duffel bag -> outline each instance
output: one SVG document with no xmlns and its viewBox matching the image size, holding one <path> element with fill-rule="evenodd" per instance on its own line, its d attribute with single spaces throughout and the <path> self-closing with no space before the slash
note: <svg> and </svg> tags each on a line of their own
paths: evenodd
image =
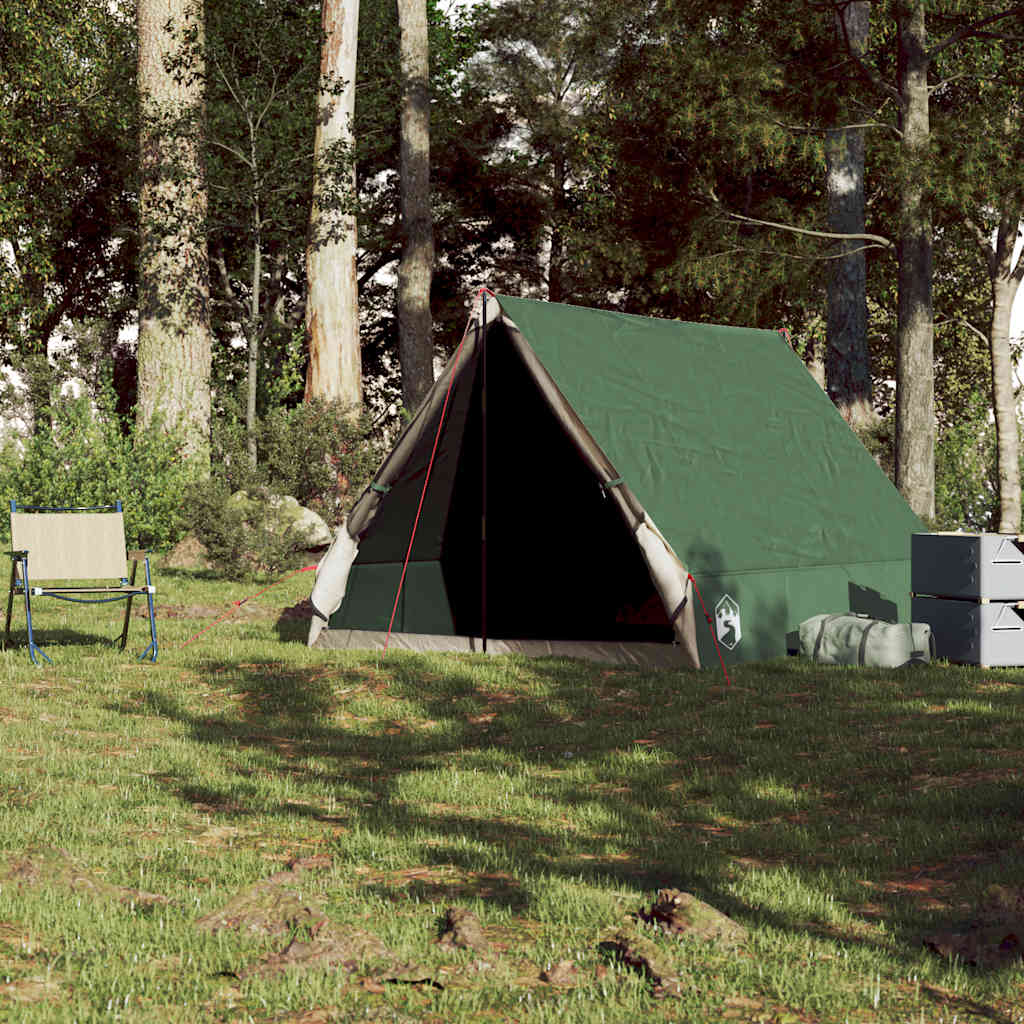
<svg viewBox="0 0 1024 1024">
<path fill-rule="evenodd" d="M 934 656 L 934 640 L 928 623 L 890 623 L 855 613 L 817 614 L 799 625 L 800 654 L 820 664 L 867 666 L 890 668 L 930 662 Z"/>
</svg>

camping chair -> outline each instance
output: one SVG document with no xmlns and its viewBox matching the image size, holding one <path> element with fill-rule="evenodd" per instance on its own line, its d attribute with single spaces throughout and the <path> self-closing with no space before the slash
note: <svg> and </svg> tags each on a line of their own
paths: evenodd
<svg viewBox="0 0 1024 1024">
<path fill-rule="evenodd" d="M 158 651 L 152 585 L 149 560 L 145 551 L 126 552 L 121 500 L 112 505 L 87 508 L 21 505 L 12 500 L 10 506 L 12 560 L 3 649 L 9 645 L 13 602 L 16 592 L 24 597 L 30 658 L 38 665 L 39 655 L 52 665 L 51 659 L 34 641 L 31 600 L 45 595 L 77 603 L 102 603 L 126 599 L 127 604 L 120 641 L 121 651 L 126 646 L 132 601 L 135 595 L 145 594 L 148 601 L 151 641 L 140 657 L 156 661 Z M 145 560 L 145 586 L 134 585 L 139 560 Z M 128 557 L 133 561 L 130 577 L 125 575 Z M 89 581 L 89 585 L 65 585 L 67 581 Z M 102 580 L 119 580 L 116 585 L 103 585 Z M 41 585 L 31 580 L 50 581 Z"/>
</svg>

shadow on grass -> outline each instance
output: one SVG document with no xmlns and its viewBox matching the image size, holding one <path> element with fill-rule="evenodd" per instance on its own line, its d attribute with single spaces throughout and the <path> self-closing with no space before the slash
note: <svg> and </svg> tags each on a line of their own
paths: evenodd
<svg viewBox="0 0 1024 1024">
<path fill-rule="evenodd" d="M 240 664 L 210 660 L 199 671 L 233 693 L 236 705 L 228 712 L 203 715 L 167 692 L 143 692 L 117 710 L 158 715 L 186 726 L 194 740 L 247 756 L 223 790 L 181 775 L 160 777 L 184 801 L 228 815 L 278 815 L 341 824 L 347 831 L 337 850 L 343 860 L 408 866 L 410 857 L 439 875 L 391 882 L 385 870 L 375 882 L 381 891 L 445 892 L 444 871 L 524 880 L 520 885 L 493 885 L 489 899 L 518 912 L 531 905 L 530 877 L 557 876 L 650 893 L 663 886 L 689 890 L 729 914 L 775 927 L 881 948 L 909 962 L 917 958 L 922 932 L 956 922 L 988 881 L 1024 885 L 1018 834 L 1024 800 L 1017 785 L 1024 691 L 989 673 L 965 669 L 825 671 L 792 660 L 734 669 L 731 689 L 713 674 L 633 672 L 552 660 L 440 658 L 404 653 L 378 664 L 295 666 L 273 661 Z M 255 774 L 308 787 L 303 801 L 275 800 Z M 337 793 L 338 799 L 308 800 L 309 792 Z"/>
<path fill-rule="evenodd" d="M 120 628 L 115 635 L 89 632 L 64 627 L 39 629 L 36 625 L 36 616 L 33 614 L 33 634 L 36 645 L 44 650 L 53 658 L 59 656 L 62 648 L 77 648 L 93 646 L 102 646 L 113 649 L 120 648 Z M 27 628 L 18 629 L 12 628 L 6 651 L 12 653 L 21 653 L 29 659 L 28 638 Z M 138 647 L 137 655 L 149 642 L 148 627 L 147 623 L 145 635 L 136 630 L 129 629 L 128 643 L 124 653 L 126 657 L 132 654 L 133 644 Z M 0 629 L 0 641 L 4 638 Z"/>
</svg>

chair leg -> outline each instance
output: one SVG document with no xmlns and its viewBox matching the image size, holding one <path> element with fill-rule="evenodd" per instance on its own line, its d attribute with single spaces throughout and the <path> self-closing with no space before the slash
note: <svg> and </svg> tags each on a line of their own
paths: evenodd
<svg viewBox="0 0 1024 1024">
<path fill-rule="evenodd" d="M 9 645 L 10 639 L 10 629 L 12 618 L 12 614 L 14 595 L 16 580 L 16 571 L 17 561 L 12 559 L 11 571 L 8 600 L 7 604 L 5 628 L 3 641 L 0 650 L 6 650 Z"/>
<path fill-rule="evenodd" d="M 126 647 L 130 618 L 131 608 L 134 595 L 129 594 L 126 600 L 126 606 L 122 632 L 120 638 L 120 650 L 124 651 Z M 136 558 L 132 564 L 132 568 L 129 583 L 130 586 L 134 586 L 136 577 L 138 562 Z"/>
<path fill-rule="evenodd" d="M 150 660 L 154 663 L 157 659 L 158 649 L 155 616 L 155 610 L 152 590 L 150 564 L 147 556 L 145 560 L 145 572 L 147 588 L 147 597 L 151 638 L 151 642 L 140 656 L 139 660 L 143 660 L 151 652 Z"/>
<path fill-rule="evenodd" d="M 41 655 L 46 662 L 53 664 L 51 660 L 42 648 L 35 644 L 32 622 L 30 596 L 31 589 L 29 581 L 27 565 L 27 556 L 22 561 L 22 578 L 26 615 L 29 651 L 32 662 L 36 665 L 41 664 L 37 655 Z"/>
</svg>

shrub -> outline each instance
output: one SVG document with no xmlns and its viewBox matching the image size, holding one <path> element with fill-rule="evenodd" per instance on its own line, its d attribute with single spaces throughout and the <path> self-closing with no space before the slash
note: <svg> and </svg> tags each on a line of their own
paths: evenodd
<svg viewBox="0 0 1024 1024">
<path fill-rule="evenodd" d="M 292 408 L 277 407 L 258 421 L 256 431 L 258 463 L 254 468 L 249 462 L 244 424 L 237 410 L 228 405 L 215 422 L 212 439 L 213 475 L 224 484 L 228 493 L 263 488 L 275 494 L 290 495 L 323 517 L 331 526 L 335 526 L 371 478 L 382 453 L 379 444 L 370 437 L 371 427 L 367 416 L 354 425 L 345 418 L 341 404 L 315 400 Z"/>
<path fill-rule="evenodd" d="M 51 419 L 21 445 L 9 441 L 0 452 L 0 476 L 5 482 L 3 498 L 27 504 L 90 506 L 106 505 L 120 498 L 124 505 L 126 538 L 130 547 L 165 549 L 181 538 L 185 528 L 181 497 L 185 488 L 196 478 L 196 467 L 183 455 L 180 439 L 158 427 L 124 433 L 112 405 L 112 395 L 103 393 L 96 409 L 87 398 L 63 399 L 54 405 Z M 9 541 L 9 523 L 6 516 L 0 516 L 0 536 Z"/>
<path fill-rule="evenodd" d="M 380 445 L 371 439 L 368 418 L 354 424 L 347 420 L 340 405 L 317 400 L 289 409 L 281 407 L 272 410 L 257 423 L 258 464 L 254 468 L 249 461 L 244 424 L 236 411 L 228 408 L 215 424 L 213 435 L 213 471 L 210 479 L 193 485 L 188 494 L 190 528 L 206 547 L 211 561 L 219 569 L 233 575 L 272 574 L 288 567 L 306 543 L 272 505 L 270 495 L 291 495 L 334 527 L 371 478 L 379 460 Z"/>
<path fill-rule="evenodd" d="M 983 395 L 976 393 L 968 399 L 960 417 L 940 428 L 936 449 L 935 464 L 936 512 L 934 528 L 940 530 L 964 529 L 969 532 L 986 532 L 998 529 L 999 510 L 995 428 L 989 417 L 990 406 Z"/>
<path fill-rule="evenodd" d="M 212 565 L 227 576 L 239 579 L 265 574 L 274 575 L 291 566 L 296 552 L 305 547 L 304 538 L 297 534 L 285 516 L 279 514 L 269 501 L 269 492 L 259 489 L 231 493 L 222 479 L 211 478 L 192 484 L 187 493 L 189 528 L 203 542 Z"/>
</svg>

